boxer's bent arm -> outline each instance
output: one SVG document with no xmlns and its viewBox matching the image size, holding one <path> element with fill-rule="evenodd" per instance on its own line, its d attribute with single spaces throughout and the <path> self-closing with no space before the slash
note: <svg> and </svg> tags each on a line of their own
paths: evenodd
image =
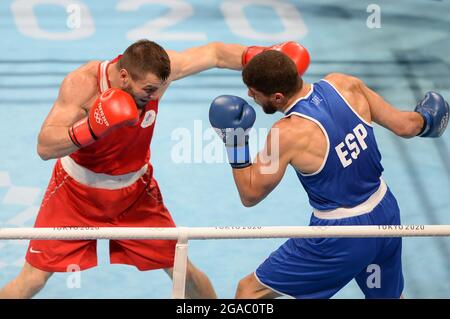
<svg viewBox="0 0 450 319">
<path fill-rule="evenodd" d="M 167 50 L 167 52 L 171 61 L 171 71 L 170 80 L 173 81 L 214 67 L 238 70 L 242 70 L 242 55 L 246 47 L 238 44 L 227 44 L 220 42 L 212 42 L 205 45 L 191 48 L 181 52 Z"/>
<path fill-rule="evenodd" d="M 421 132 L 424 123 L 423 117 L 416 112 L 406 111 L 400 111 L 383 99 L 380 95 L 369 88 L 359 79 L 358 86 L 366 98 L 370 107 L 371 116 L 373 121 L 382 126 L 388 129 L 397 135 L 406 138 L 414 137 Z"/>
<path fill-rule="evenodd" d="M 58 97 L 42 126 L 38 137 L 37 152 L 42 159 L 46 160 L 63 157 L 72 153 L 78 149 L 71 140 L 68 133 L 68 128 L 74 123 L 87 115 L 87 111 L 82 106 L 86 104 L 91 95 L 95 96 L 97 90 L 95 80 L 92 84 L 90 79 L 79 74 L 75 71 L 67 76 L 64 80 L 61 86 Z"/>
<path fill-rule="evenodd" d="M 286 169 L 291 160 L 292 154 L 297 151 L 291 146 L 296 144 L 289 140 L 293 135 L 287 132 L 285 123 L 280 121 L 274 125 L 269 133 L 263 150 L 259 152 L 253 164 L 245 168 L 237 169 L 233 169 L 233 176 L 242 202 L 244 206 L 249 207 L 254 206 L 262 200 L 277 186 L 284 176 Z"/>
</svg>

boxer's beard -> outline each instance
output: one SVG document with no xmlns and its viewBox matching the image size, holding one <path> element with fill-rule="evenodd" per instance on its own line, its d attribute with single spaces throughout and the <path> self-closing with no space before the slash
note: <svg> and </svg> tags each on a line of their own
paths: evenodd
<svg viewBox="0 0 450 319">
<path fill-rule="evenodd" d="M 277 110 L 276 108 L 272 103 L 268 102 L 266 103 L 261 105 L 263 109 L 263 111 L 267 114 L 273 114 L 278 111 Z"/>
<path fill-rule="evenodd" d="M 126 92 L 132 96 L 136 104 L 138 109 L 144 109 L 148 101 L 146 102 L 141 101 L 133 91 L 131 88 L 132 87 L 124 87 L 122 90 Z"/>
</svg>

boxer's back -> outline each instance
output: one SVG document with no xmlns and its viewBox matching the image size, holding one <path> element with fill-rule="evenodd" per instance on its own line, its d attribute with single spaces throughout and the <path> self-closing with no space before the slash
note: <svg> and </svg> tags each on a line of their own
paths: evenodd
<svg viewBox="0 0 450 319">
<path fill-rule="evenodd" d="M 321 150 L 322 155 L 315 160 L 316 168 L 313 172 L 305 172 L 300 169 L 303 165 L 296 165 L 296 158 L 291 162 L 297 170 L 298 177 L 308 194 L 313 207 L 320 210 L 327 210 L 342 207 L 352 207 L 363 202 L 377 190 L 380 184 L 380 177 L 383 170 L 380 162 L 381 158 L 370 121 L 370 110 L 367 103 L 357 90 L 350 85 L 347 88 L 345 83 L 340 85 L 338 80 L 335 87 L 334 77 L 330 76 L 312 85 L 309 93 L 294 104 L 286 113 L 286 117 L 302 117 L 303 127 L 309 127 L 308 134 L 304 131 L 298 134 L 309 135 L 309 144 L 305 151 L 297 156 L 304 158 Z M 295 119 L 290 119 L 293 123 Z"/>
</svg>

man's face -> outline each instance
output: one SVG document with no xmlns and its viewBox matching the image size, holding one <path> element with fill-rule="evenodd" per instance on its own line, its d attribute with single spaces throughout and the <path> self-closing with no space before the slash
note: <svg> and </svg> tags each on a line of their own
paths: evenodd
<svg viewBox="0 0 450 319">
<path fill-rule="evenodd" d="M 167 82 L 163 81 L 153 74 L 149 72 L 146 76 L 140 79 L 132 79 L 129 75 L 127 81 L 123 84 L 122 89 L 133 97 L 138 108 L 144 108 L 147 103 L 152 100 L 158 100 L 161 96 L 167 86 Z"/>
<path fill-rule="evenodd" d="M 270 96 L 267 96 L 262 93 L 255 90 L 256 89 L 249 88 L 248 91 L 248 96 L 254 99 L 254 101 L 262 107 L 264 112 L 267 114 L 273 114 L 278 111 L 275 104 L 272 100 Z"/>
</svg>

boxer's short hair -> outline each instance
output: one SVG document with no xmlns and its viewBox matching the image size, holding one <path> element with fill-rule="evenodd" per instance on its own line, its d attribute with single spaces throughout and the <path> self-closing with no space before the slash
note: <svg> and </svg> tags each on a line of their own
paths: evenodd
<svg viewBox="0 0 450 319">
<path fill-rule="evenodd" d="M 141 79 L 148 73 L 153 73 L 159 78 L 164 81 L 169 77 L 171 69 L 170 68 L 170 60 L 166 51 L 159 45 L 153 41 L 145 40 L 139 40 L 127 48 L 119 61 L 119 69 L 126 69 L 133 79 Z"/>
<path fill-rule="evenodd" d="M 282 53 L 274 50 L 269 50 L 258 54 L 244 67 L 242 74 L 243 80 L 246 85 L 266 95 L 270 95 L 276 93 L 282 93 L 288 97 L 292 96 L 303 86 L 303 80 L 298 74 L 297 68 L 294 62 L 289 57 Z"/>
</svg>

